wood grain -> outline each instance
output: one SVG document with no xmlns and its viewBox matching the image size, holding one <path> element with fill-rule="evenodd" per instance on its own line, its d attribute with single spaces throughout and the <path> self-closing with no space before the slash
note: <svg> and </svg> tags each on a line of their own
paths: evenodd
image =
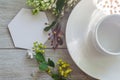
<svg viewBox="0 0 120 80">
<path fill-rule="evenodd" d="M 14 48 L 13 41 L 12 43 L 12 38 L 10 36 L 9 32 L 7 28 L 0 28 L 0 48 Z"/>
<path fill-rule="evenodd" d="M 26 56 L 26 50 L 14 49 L 0 49 L 0 80 L 35 80 L 33 79 L 42 80 L 53 80 L 49 78 L 51 77 L 46 74 L 47 73 L 42 72 L 38 72 L 38 66 L 35 60 L 36 59 L 28 59 Z M 94 79 L 90 77 L 83 72 L 78 68 L 77 67 L 72 60 L 69 55 L 67 50 L 65 49 L 61 49 L 63 50 L 59 49 L 55 50 L 55 51 L 50 49 L 46 49 L 46 58 L 50 58 L 56 62 L 57 62 L 58 59 L 61 58 L 66 61 L 69 62 L 72 67 L 73 71 L 72 76 L 72 80 L 92 80 Z"/>
<path fill-rule="evenodd" d="M 45 73 L 43 72 L 39 72 L 38 69 L 38 65 L 34 59 L 28 59 L 26 56 L 27 51 L 22 49 L 19 49 L 15 48 L 11 37 L 8 29 L 7 26 L 14 17 L 19 11 L 22 8 L 28 8 L 25 3 L 27 1 L 25 0 L 0 0 L 0 80 L 52 80 L 52 78 Z M 48 49 L 46 49 L 46 55 L 45 53 L 46 58 L 52 58 L 56 63 L 58 59 L 61 58 L 71 64 L 73 71 L 72 76 L 72 80 L 95 80 L 86 74 L 76 66 L 76 65 L 72 60 L 68 53 L 65 41 L 65 35 L 64 33 L 64 45 L 60 46 L 59 49 L 55 50 L 51 49 L 50 42 L 51 41 L 48 41 L 44 44 L 46 45 Z M 67 20 L 72 9 L 67 12 L 66 12 L 65 16 L 60 23 L 62 27 L 62 31 L 65 33 L 65 32 Z M 47 12 L 47 15 L 50 22 L 52 22 L 53 18 L 54 17 Z"/>
</svg>

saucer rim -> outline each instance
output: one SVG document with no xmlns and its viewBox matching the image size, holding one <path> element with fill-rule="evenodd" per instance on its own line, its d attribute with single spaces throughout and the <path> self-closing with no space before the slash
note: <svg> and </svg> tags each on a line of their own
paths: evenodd
<svg viewBox="0 0 120 80">
<path fill-rule="evenodd" d="M 77 10 L 78 11 L 78 9 L 77 8 L 79 8 L 80 11 L 81 6 L 80 6 L 83 3 L 79 2 L 73 10 L 71 13 L 68 19 L 68 21 L 67 21 L 67 26 L 66 26 L 66 44 L 67 44 L 68 51 L 73 61 L 74 61 L 77 66 L 78 66 L 81 70 L 84 71 L 86 74 L 96 79 L 102 79 L 102 80 L 106 80 L 106 78 L 109 80 L 110 77 L 106 77 L 102 75 L 99 75 L 99 73 L 98 74 L 93 74 L 91 72 L 87 72 L 87 70 L 85 70 L 85 68 L 83 68 L 84 65 L 83 65 L 83 63 L 82 64 L 79 64 L 80 61 L 79 60 L 80 60 L 80 58 L 82 58 L 82 57 L 78 58 L 79 57 L 74 55 L 74 52 L 73 52 L 70 48 L 72 48 L 73 49 L 74 45 L 72 45 L 72 43 L 71 44 L 69 39 L 70 39 L 74 41 L 74 39 L 72 37 L 68 38 L 68 34 L 69 36 L 73 36 L 69 33 L 68 28 L 69 25 L 70 25 L 70 22 L 71 20 L 70 19 L 71 19 L 71 16 L 73 16 L 73 14 L 74 14 L 74 18 L 76 13 L 75 12 Z M 79 53 L 79 55 L 83 56 L 81 54 L 81 52 L 78 51 L 75 51 Z M 95 9 L 93 9 L 92 14 L 89 17 L 91 17 L 95 9 L 97 9 L 95 8 Z M 120 79 L 120 77 L 117 76 L 119 80 Z M 84 1 L 84 2 L 88 0 L 81 0 Z M 89 2 L 89 1 L 92 2 L 92 0 L 90 0 L 88 1 Z M 103 59 L 107 56 L 103 57 Z M 112 60 L 116 58 L 112 58 Z M 76 49 L 73 51 L 78 50 Z M 74 59 L 77 58 L 78 60 Z M 89 21 L 92 19 L 89 19 Z M 89 25 L 89 22 L 87 23 Z M 72 25 L 73 28 L 75 25 L 74 26 Z M 82 33 L 85 33 L 82 31 Z M 74 34 L 77 34 L 77 33 L 74 33 Z M 83 37 L 86 37 L 87 35 Z M 84 45 L 82 47 L 84 47 Z M 107 60 L 109 60 L 109 58 Z M 77 18 L 79 18 L 77 17 Z M 77 48 L 79 48 L 77 47 Z M 98 56 L 98 54 L 97 55 Z M 83 58 L 85 58 L 83 57 Z M 120 59 L 120 57 L 119 58 Z M 83 10 L 84 11 L 84 10 Z M 74 14 L 75 13 L 75 14 Z M 88 13 L 89 14 L 89 13 Z M 73 22 L 73 21 L 72 21 Z M 75 21 L 74 21 L 75 22 Z M 86 27 L 86 26 L 85 26 Z M 83 27 L 82 28 L 83 28 Z M 85 44 L 85 43 L 84 43 Z M 80 44 L 79 44 L 80 45 Z M 78 45 L 77 45 L 78 46 Z M 72 46 L 72 47 L 71 47 Z M 76 47 L 76 46 L 75 46 Z M 81 49 L 82 50 L 82 49 Z M 95 51 L 94 51 L 95 52 Z M 75 53 L 76 54 L 76 53 Z M 96 55 L 95 55 L 96 56 Z M 119 65 L 120 66 L 120 65 Z"/>
<path fill-rule="evenodd" d="M 78 65 L 75 60 L 71 54 L 68 43 L 67 37 L 67 33 L 68 31 L 67 30 L 69 21 L 71 16 L 77 7 L 79 7 L 79 5 L 83 4 L 81 3 L 83 0 L 79 2 L 73 9 L 68 19 L 66 26 L 66 30 L 65 34 L 66 38 L 65 36 L 66 40 L 66 43 L 69 54 L 72 59 L 79 69 L 86 73 L 87 75 L 93 78 L 98 79 L 98 77 L 94 76 L 93 76 L 85 71 L 85 70 Z M 88 0 L 90 1 L 92 2 L 92 0 Z M 97 8 L 93 9 L 94 12 L 95 9 Z M 85 0 L 84 1 L 85 3 Z M 94 3 L 93 4 L 94 6 Z M 91 16 L 92 16 L 92 15 L 91 14 Z M 89 24 L 89 23 L 88 22 L 88 24 Z M 87 0 L 86 0 L 86 1 L 87 1 Z"/>
</svg>

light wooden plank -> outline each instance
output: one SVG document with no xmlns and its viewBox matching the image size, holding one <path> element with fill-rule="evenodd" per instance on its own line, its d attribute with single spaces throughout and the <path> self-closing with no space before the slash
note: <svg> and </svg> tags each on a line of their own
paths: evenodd
<svg viewBox="0 0 120 80">
<path fill-rule="evenodd" d="M 25 7 L 26 2 L 25 4 L 26 0 L 0 0 L 0 27 L 7 27 L 8 24 L 18 12 L 21 8 Z"/>
<path fill-rule="evenodd" d="M 52 80 L 47 74 L 42 72 L 38 72 L 38 66 L 35 60 L 34 59 L 32 60 L 27 58 L 26 55 L 26 50 L 15 49 L 11 49 L 7 50 L 8 49 L 0 49 L 0 80 Z M 69 55 L 66 49 L 58 49 L 55 51 L 50 49 L 46 49 L 46 53 L 45 55 L 48 59 L 48 57 L 52 59 L 56 62 L 59 58 L 63 58 L 61 59 L 65 60 L 72 65 L 73 73 L 72 72 L 72 77 L 73 79 L 71 80 L 95 80 L 84 73 L 78 68 L 77 67 L 72 60 Z"/>
<path fill-rule="evenodd" d="M 31 74 L 36 70 L 37 66 L 34 61 L 31 60 L 26 58 L 26 51 L 22 50 L 0 50 L 0 80 L 32 80 L 32 78 Z"/>
<path fill-rule="evenodd" d="M 12 40 L 10 36 L 9 32 L 7 28 L 0 28 L 0 48 L 14 48 L 14 46 L 12 42 Z"/>
<path fill-rule="evenodd" d="M 52 80 L 48 75 L 42 72 L 38 73 L 38 66 L 35 60 L 28 59 L 26 56 L 26 50 L 14 49 L 8 49 L 10 48 L 14 48 L 14 46 L 11 37 L 7 28 L 7 26 L 9 23 L 19 11 L 22 8 L 27 8 L 25 4 L 26 0 L 0 0 L 0 80 Z M 64 60 L 65 60 L 71 64 L 73 69 L 72 78 L 72 80 L 95 80 L 87 75 L 76 66 L 69 55 L 68 51 L 65 49 L 58 49 L 54 51 L 55 50 L 50 49 L 46 49 L 46 54 L 45 54 L 48 59 L 49 57 L 55 61 L 56 63 L 58 59 L 61 58 Z M 68 16 L 69 16 L 70 12 L 67 12 L 67 13 L 60 23 L 62 27 L 62 31 L 65 32 L 66 25 Z M 44 44 L 48 47 L 46 48 L 51 48 L 50 43 L 50 41 L 48 41 Z M 51 15 L 48 15 L 48 17 L 49 21 L 53 20 Z M 66 48 L 66 44 L 64 43 L 65 44 L 59 47 L 60 48 Z M 64 41 L 65 43 L 65 38 Z"/>
<path fill-rule="evenodd" d="M 0 80 L 52 80 L 46 73 L 42 72 L 38 72 L 38 66 L 37 62 L 33 59 L 33 60 L 27 58 L 26 55 L 26 50 L 12 49 L 8 50 L 4 49 L 0 49 Z"/>
</svg>

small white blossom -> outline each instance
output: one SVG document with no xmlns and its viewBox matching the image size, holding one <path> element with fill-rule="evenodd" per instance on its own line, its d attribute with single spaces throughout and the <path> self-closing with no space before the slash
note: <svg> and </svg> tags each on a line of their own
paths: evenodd
<svg viewBox="0 0 120 80">
<path fill-rule="evenodd" d="M 42 0 L 45 2 L 49 2 L 51 0 Z"/>
</svg>

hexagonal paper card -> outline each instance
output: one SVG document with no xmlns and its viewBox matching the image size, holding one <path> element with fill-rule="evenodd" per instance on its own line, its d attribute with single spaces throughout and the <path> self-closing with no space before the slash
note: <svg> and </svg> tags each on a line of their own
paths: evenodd
<svg viewBox="0 0 120 80">
<path fill-rule="evenodd" d="M 36 15 L 32 15 L 31 10 L 29 9 L 23 9 L 25 8 L 21 9 L 20 11 L 9 24 L 8 27 L 12 37 L 15 47 L 29 49 L 33 48 L 32 47 L 34 42 L 37 41 L 43 43 L 45 43 L 47 41 L 48 37 L 47 34 L 48 36 L 48 32 L 44 32 L 44 30 L 42 30 L 46 27 L 45 23 L 48 23 L 48 20 L 46 14 L 44 12 L 40 12 L 40 13 Z"/>
</svg>

